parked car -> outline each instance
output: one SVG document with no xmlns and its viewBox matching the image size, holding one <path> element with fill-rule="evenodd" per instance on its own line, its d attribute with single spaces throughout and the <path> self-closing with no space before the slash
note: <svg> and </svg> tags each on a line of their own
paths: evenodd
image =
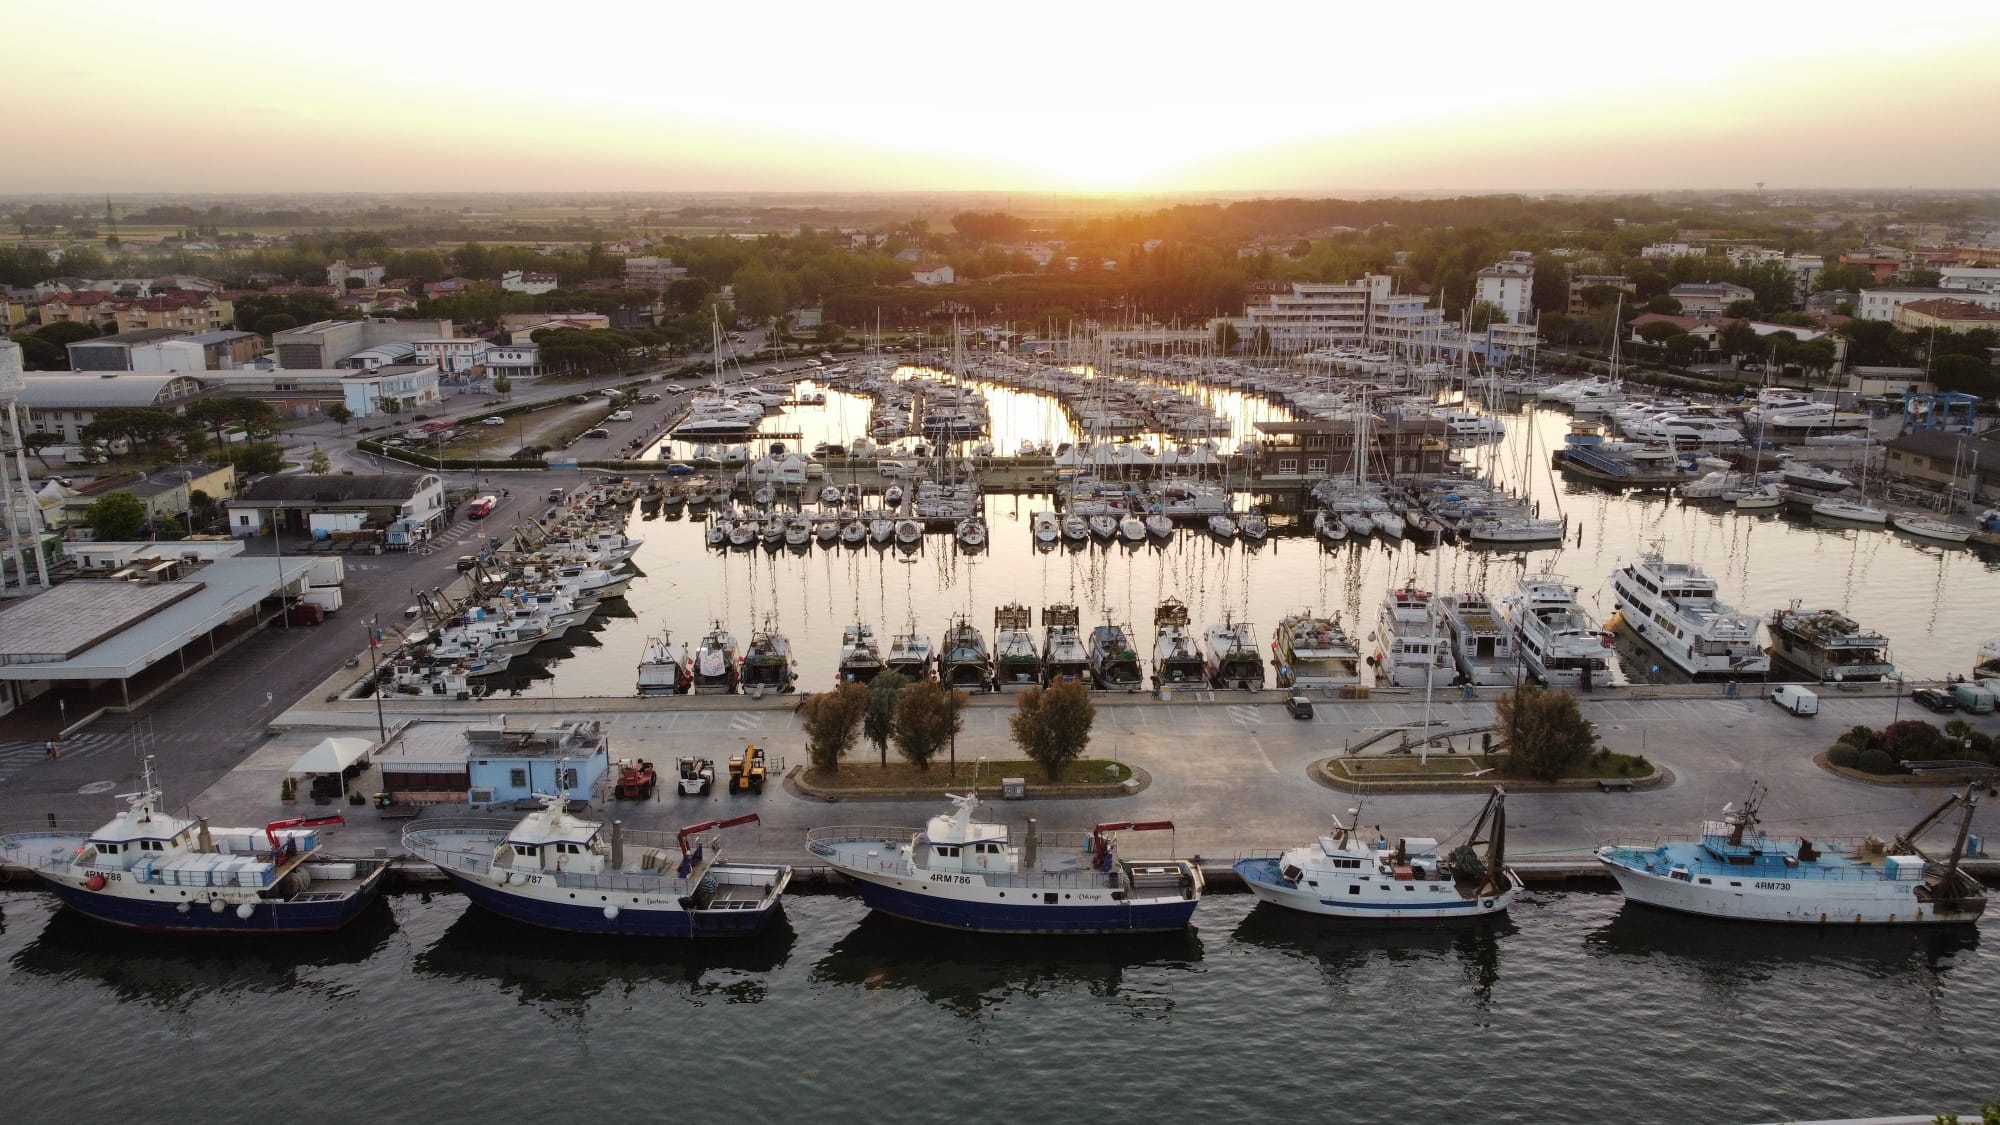
<svg viewBox="0 0 2000 1125">
<path fill-rule="evenodd" d="M 579 393 L 570 397 L 570 402 L 580 404 L 590 402 L 590 395 Z"/>
<path fill-rule="evenodd" d="M 581 435 L 582 438 L 591 439 L 601 439 L 610 437 L 608 429 L 598 427 L 584 431 Z"/>
<path fill-rule="evenodd" d="M 638 395 L 636 401 L 641 404 L 656 404 L 662 401 L 660 394 L 649 392 Z"/>
<path fill-rule="evenodd" d="M 1294 694 L 1288 696 L 1285 701 L 1285 707 L 1287 711 L 1294 719 L 1303 720 L 1310 720 L 1314 718 L 1314 707 L 1311 700 L 1301 695 Z"/>
<path fill-rule="evenodd" d="M 686 388 L 680 384 L 674 383 L 669 383 L 662 388 L 665 393 L 670 394 L 681 394 L 686 393 Z"/>
<path fill-rule="evenodd" d="M 506 420 L 499 416 L 490 416 L 483 419 L 481 424 L 485 426 L 502 426 L 506 424 Z"/>
<path fill-rule="evenodd" d="M 473 569 L 478 563 L 477 557 L 472 555 L 467 555 L 463 556 L 459 556 L 456 563 L 456 569 L 458 573 L 466 573 Z"/>
<path fill-rule="evenodd" d="M 1943 713 L 1954 712 L 1957 708 L 1951 696 L 1940 690 L 1929 688 L 1922 688 L 1912 691 L 1911 698 L 1917 703 L 1934 712 Z"/>
<path fill-rule="evenodd" d="M 670 475 L 677 476 L 692 475 L 695 471 L 693 467 L 689 465 L 681 463 L 674 463 L 666 466 L 664 471 Z"/>
</svg>

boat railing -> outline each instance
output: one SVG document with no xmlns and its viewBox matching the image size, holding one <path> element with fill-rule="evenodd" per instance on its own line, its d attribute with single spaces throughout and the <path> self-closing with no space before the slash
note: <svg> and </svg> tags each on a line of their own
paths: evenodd
<svg viewBox="0 0 2000 1125">
<path fill-rule="evenodd" d="M 1692 836 L 1646 839 L 1614 839 L 1608 846 L 1633 853 L 1652 873 L 1664 875 L 1677 865 L 1705 877 L 1733 877 L 1756 880 L 1879 881 L 1885 877 L 1883 865 L 1870 861 L 1869 849 L 1881 841 L 1847 838 L 1813 840 L 1814 849 L 1826 858 L 1843 861 L 1837 864 L 1785 862 L 1781 857 L 1774 863 L 1732 864 L 1705 854 L 1697 856 L 1691 864 L 1676 857 L 1662 859 L 1658 854 L 1660 847 L 1667 844 L 1701 845 L 1701 838 Z"/>
<path fill-rule="evenodd" d="M 84 845 L 90 830 L 80 827 L 68 830 L 47 828 L 5 832 L 5 839 L 0 839 L 0 859 L 19 866 L 48 869 L 58 869 L 70 867 L 78 852 Z M 59 842 L 64 846 L 54 847 Z"/>
<path fill-rule="evenodd" d="M 811 829 L 807 835 L 807 847 L 813 854 L 828 858 L 835 854 L 837 844 L 844 842 L 869 842 L 899 846 L 921 833 L 921 829 L 912 827 L 855 825 L 838 825 Z"/>
</svg>

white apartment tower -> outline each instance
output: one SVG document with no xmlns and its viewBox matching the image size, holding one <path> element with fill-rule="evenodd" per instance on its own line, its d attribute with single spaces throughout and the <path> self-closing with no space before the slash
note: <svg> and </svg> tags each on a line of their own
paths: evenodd
<svg viewBox="0 0 2000 1125">
<path fill-rule="evenodd" d="M 1265 304 L 1248 306 L 1242 325 L 1246 337 L 1266 330 L 1273 346 L 1282 352 L 1324 346 L 1370 346 L 1413 355 L 1436 343 L 1442 325 L 1441 312 L 1430 306 L 1423 296 L 1392 294 L 1392 279 L 1386 275 L 1369 275 L 1358 281 L 1334 283 L 1293 282 L 1289 293 L 1272 294 Z"/>
<path fill-rule="evenodd" d="M 1490 303 L 1500 309 L 1508 324 L 1529 324 L 1532 320 L 1533 255 L 1524 251 L 1513 251 L 1507 259 L 1479 271 L 1476 277 L 1474 300 Z"/>
</svg>

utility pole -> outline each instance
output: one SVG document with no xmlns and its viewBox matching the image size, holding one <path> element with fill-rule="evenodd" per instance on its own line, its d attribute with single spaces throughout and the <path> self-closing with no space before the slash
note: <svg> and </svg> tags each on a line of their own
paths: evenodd
<svg viewBox="0 0 2000 1125">
<path fill-rule="evenodd" d="M 381 745 L 387 745 L 386 724 L 382 696 L 382 685 L 380 680 L 378 652 L 380 637 L 379 614 L 373 618 L 367 627 L 371 662 L 371 676 L 374 681 L 374 694 L 378 719 L 378 733 Z"/>
</svg>

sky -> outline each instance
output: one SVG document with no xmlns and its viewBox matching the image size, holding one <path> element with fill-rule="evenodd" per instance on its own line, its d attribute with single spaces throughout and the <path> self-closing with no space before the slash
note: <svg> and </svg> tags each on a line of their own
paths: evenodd
<svg viewBox="0 0 2000 1125">
<path fill-rule="evenodd" d="M 1651 5 L 1529 0 L 1498 3 L 1267 0 L 1258 4 L 1022 0 L 988 5 L 887 2 L 738 4 L 438 2 L 352 7 L 210 0 L 108 0 L 61 35 L 36 36 L 10 48 L 1 76 L 15 110 L 0 151 L 0 192 L 843 191 L 892 190 L 1131 192 L 1598 190 L 1698 188 L 2000 188 L 2000 1 L 1793 4 L 1748 0 Z"/>
</svg>

